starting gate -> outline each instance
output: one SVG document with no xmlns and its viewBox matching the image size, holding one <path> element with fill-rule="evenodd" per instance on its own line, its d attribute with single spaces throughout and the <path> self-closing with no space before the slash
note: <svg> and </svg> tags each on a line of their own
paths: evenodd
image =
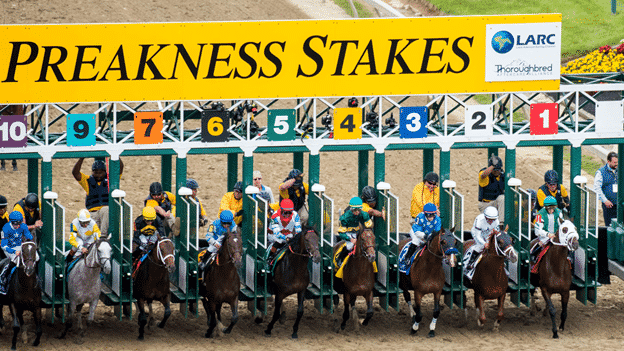
<svg viewBox="0 0 624 351">
<path fill-rule="evenodd" d="M 65 209 L 57 200 L 59 194 L 49 191 L 44 193 L 43 212 L 50 216 L 44 220 L 50 221 L 52 225 L 43 227 L 43 235 L 39 242 L 40 248 L 40 262 L 44 263 L 39 265 L 39 276 L 44 277 L 42 289 L 42 303 L 53 311 L 60 307 L 61 321 L 65 323 L 65 310 L 64 306 L 69 301 L 65 298 L 66 280 L 66 266 L 65 257 L 67 253 L 65 249 Z M 50 313 L 51 317 L 51 323 L 54 323 L 55 313 Z"/>
<path fill-rule="evenodd" d="M 464 196 L 456 191 L 456 183 L 451 180 L 445 180 L 442 185 L 445 191 L 451 200 L 447 202 L 448 207 L 444 210 L 450 215 L 450 219 L 449 228 L 454 229 L 453 234 L 456 240 L 456 247 L 460 254 L 457 255 L 457 262 L 456 267 L 452 268 L 446 261 L 442 261 L 445 274 L 446 283 L 443 291 L 445 304 L 451 308 L 455 305 L 462 309 L 465 307 L 465 293 L 467 289 L 463 283 L 464 267 L 462 262 L 462 258 L 464 238 Z"/>
<path fill-rule="evenodd" d="M 530 273 L 531 269 L 530 260 L 530 246 L 532 227 L 532 203 L 531 194 L 526 190 L 521 187 L 521 179 L 513 178 L 508 181 L 509 188 L 513 192 L 507 196 L 513 196 L 513 208 L 511 218 L 505 218 L 509 226 L 508 234 L 514 239 L 514 248 L 518 255 L 518 260 L 514 263 L 507 261 L 507 268 L 509 272 L 509 283 L 510 299 L 516 306 L 520 306 L 521 303 L 530 306 L 530 298 L 531 292 L 535 289 L 530 282 Z"/>
<path fill-rule="evenodd" d="M 379 297 L 379 303 L 386 311 L 391 307 L 399 312 L 399 295 L 402 291 L 399 287 L 399 272 L 398 268 L 399 258 L 399 201 L 398 197 L 390 192 L 390 184 L 383 182 L 377 183 L 377 188 L 381 196 L 378 199 L 377 208 L 387 208 L 386 222 L 379 218 L 374 218 L 377 249 L 377 265 L 378 269 L 377 280 L 374 287 L 374 295 Z"/>
<path fill-rule="evenodd" d="M 584 176 L 575 176 L 574 181 L 581 194 L 580 217 L 576 224 L 578 228 L 579 238 L 579 248 L 575 253 L 573 283 L 573 288 L 576 289 L 576 298 L 586 305 L 588 301 L 595 304 L 597 301 L 597 289 L 600 285 L 597 280 L 598 274 L 598 266 L 597 262 L 598 250 L 598 207 L 599 201 L 597 193 L 586 186 L 587 180 Z"/>
</svg>

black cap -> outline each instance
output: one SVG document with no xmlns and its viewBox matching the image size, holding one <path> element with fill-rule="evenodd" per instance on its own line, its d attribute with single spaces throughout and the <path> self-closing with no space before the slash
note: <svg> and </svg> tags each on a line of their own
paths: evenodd
<svg viewBox="0 0 624 351">
<path fill-rule="evenodd" d="M 0 195 L 0 208 L 6 207 L 8 204 L 8 202 L 5 196 Z"/>
</svg>

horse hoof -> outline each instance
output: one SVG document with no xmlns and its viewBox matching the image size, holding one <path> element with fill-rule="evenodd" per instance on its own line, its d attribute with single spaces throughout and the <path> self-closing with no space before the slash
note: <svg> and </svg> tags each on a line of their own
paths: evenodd
<svg viewBox="0 0 624 351">
<path fill-rule="evenodd" d="M 558 339 L 559 337 L 557 333 L 554 333 L 553 335 L 553 339 Z"/>
<path fill-rule="evenodd" d="M 229 334 L 231 333 L 231 329 L 227 328 L 223 328 L 222 331 L 224 334 Z"/>
<path fill-rule="evenodd" d="M 431 338 L 435 337 L 435 332 L 434 330 L 430 330 L 430 331 L 427 336 L 429 338 Z"/>
<path fill-rule="evenodd" d="M 271 331 L 265 331 L 264 334 L 265 337 L 271 337 Z"/>
<path fill-rule="evenodd" d="M 298 337 L 297 333 L 293 333 L 292 335 L 292 339 L 298 339 Z"/>
<path fill-rule="evenodd" d="M 141 334 L 138 338 L 139 341 L 144 341 L 144 336 L 142 335 Z"/>
<path fill-rule="evenodd" d="M 165 323 L 161 323 L 163 322 L 159 323 L 158 326 L 157 324 L 158 328 L 164 329 L 165 325 Z"/>
<path fill-rule="evenodd" d="M 39 340 L 35 340 L 32 345 L 32 346 L 36 347 L 39 346 L 40 342 Z"/>
<path fill-rule="evenodd" d="M 254 320 L 255 323 L 257 324 L 261 324 L 263 320 L 261 317 L 256 317 Z"/>
<path fill-rule="evenodd" d="M 417 334 L 417 330 L 415 330 L 412 328 L 410 328 L 410 335 L 415 335 Z"/>
<path fill-rule="evenodd" d="M 84 339 L 82 338 L 77 338 L 73 340 L 74 343 L 78 345 L 80 345 L 84 344 Z"/>
<path fill-rule="evenodd" d="M 212 333 L 206 332 L 205 334 L 205 338 L 211 338 Z"/>
</svg>

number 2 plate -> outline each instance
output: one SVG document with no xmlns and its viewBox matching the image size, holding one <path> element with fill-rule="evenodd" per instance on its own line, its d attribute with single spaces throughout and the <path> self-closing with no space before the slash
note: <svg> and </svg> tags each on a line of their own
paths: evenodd
<svg viewBox="0 0 624 351">
<path fill-rule="evenodd" d="M 163 112 L 136 112 L 134 116 L 134 130 L 135 128 L 134 141 L 135 144 L 157 144 L 163 142 L 163 135 L 162 131 L 163 127 Z"/>
<path fill-rule="evenodd" d="M 343 139 L 362 139 L 362 131 L 361 127 L 362 123 L 362 109 L 354 107 L 352 108 L 336 108 L 334 111 L 334 139 L 338 140 Z"/>
<path fill-rule="evenodd" d="M 475 136 L 479 137 L 486 136 L 493 136 L 493 110 L 491 105 L 466 105 L 465 124 L 465 135 L 471 137 Z"/>
<path fill-rule="evenodd" d="M 67 114 L 67 146 L 94 146 L 96 143 L 95 131 L 96 127 L 96 118 L 95 114 Z"/>
</svg>

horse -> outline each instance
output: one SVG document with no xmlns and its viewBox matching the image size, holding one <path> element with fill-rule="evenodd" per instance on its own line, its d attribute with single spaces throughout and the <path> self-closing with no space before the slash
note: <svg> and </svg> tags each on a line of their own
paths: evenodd
<svg viewBox="0 0 624 351">
<path fill-rule="evenodd" d="M 41 301 L 42 291 L 38 276 L 36 273 L 37 246 L 34 242 L 29 241 L 21 243 L 21 253 L 18 257 L 17 267 L 10 280 L 7 295 L 0 295 L 0 311 L 2 306 L 9 305 L 13 319 L 13 336 L 11 349 L 16 350 L 17 337 L 20 331 L 21 326 L 25 326 L 22 335 L 24 343 L 27 343 L 27 333 L 23 318 L 23 312 L 26 310 L 32 312 L 35 321 L 36 337 L 32 345 L 39 346 L 42 333 L 41 319 L 42 321 L 41 306 Z M 4 326 L 4 320 L 0 312 L 0 325 Z"/>
<path fill-rule="evenodd" d="M 505 259 L 509 259 L 512 262 L 516 262 L 518 258 L 516 251 L 514 250 L 512 240 L 506 231 L 496 230 L 490 235 L 481 259 L 477 265 L 472 280 L 472 285 L 474 292 L 474 300 L 478 318 L 477 322 L 480 327 L 484 326 L 486 319 L 484 305 L 484 300 L 494 299 L 498 299 L 498 310 L 497 319 L 494 324 L 494 331 L 498 331 L 501 322 L 504 316 L 504 302 L 508 286 L 508 279 L 505 269 Z M 474 240 L 468 240 L 464 246 L 464 254 L 474 244 Z"/>
<path fill-rule="evenodd" d="M 367 307 L 366 316 L 361 325 L 367 326 L 373 314 L 373 289 L 375 281 L 373 263 L 375 259 L 375 237 L 371 229 L 365 229 L 359 232 L 353 252 L 349 254 L 348 260 L 344 263 L 343 270 L 343 279 L 334 277 L 334 286 L 337 292 L 343 292 L 344 309 L 342 322 L 340 326 L 340 330 L 344 330 L 350 317 L 349 305 L 353 311 L 356 325 L 358 324 L 357 312 L 355 308 L 355 301 L 358 296 L 362 296 L 366 299 Z M 337 250 L 341 247 L 341 243 L 334 246 L 334 257 L 336 256 Z"/>
<path fill-rule="evenodd" d="M 564 331 L 565 324 L 567 316 L 567 308 L 572 280 L 572 276 L 571 265 L 567 259 L 568 252 L 577 250 L 579 246 L 578 238 L 579 238 L 576 228 L 571 221 L 559 219 L 559 229 L 555 236 L 544 250 L 547 250 L 539 261 L 537 271 L 539 273 L 531 275 L 532 284 L 540 289 L 549 311 L 552 323 L 553 338 L 558 338 L 558 334 L 556 322 L 556 310 L 551 299 L 552 295 L 556 293 L 560 294 L 562 307 L 559 330 Z M 537 307 L 534 296 L 532 296 L 533 314 Z M 536 239 L 531 242 L 531 247 L 538 244 Z"/>
<path fill-rule="evenodd" d="M 412 264 L 409 274 L 400 273 L 399 287 L 403 290 L 403 295 L 408 305 L 413 324 L 411 330 L 412 335 L 417 333 L 422 318 L 421 307 L 421 300 L 427 294 L 434 294 L 434 304 L 433 319 L 431 322 L 428 337 L 434 337 L 436 324 L 438 318 L 440 314 L 440 299 L 445 283 L 445 274 L 442 265 L 443 260 L 447 260 L 451 267 L 455 267 L 457 261 L 456 257 L 457 249 L 455 248 L 456 240 L 453 234 L 454 228 L 447 230 L 443 228 L 438 232 L 433 233 L 429 237 L 425 248 L 420 256 L 416 258 Z M 412 308 L 410 289 L 414 291 L 415 306 Z M 405 240 L 400 243 L 401 249 L 411 241 Z"/>
<path fill-rule="evenodd" d="M 174 244 L 170 239 L 159 237 L 156 244 L 147 255 L 147 259 L 144 260 L 137 269 L 136 275 L 133 282 L 133 296 L 137 301 L 137 307 L 139 311 L 138 321 L 139 327 L 139 340 L 144 340 L 144 332 L 145 326 L 148 322 L 145 310 L 145 303 L 148 304 L 149 310 L 150 326 L 153 320 L 152 302 L 155 300 L 161 302 L 165 309 L 163 319 L 158 325 L 159 328 L 164 328 L 166 322 L 171 314 L 170 303 L 170 292 L 169 273 L 173 272 L 174 268 Z"/>
<path fill-rule="evenodd" d="M 302 232 L 296 235 L 287 243 L 287 247 L 283 256 L 276 264 L 271 282 L 271 286 L 275 292 L 275 298 L 274 311 L 272 319 L 264 332 L 265 336 L 271 336 L 271 332 L 275 323 L 281 316 L 281 307 L 284 299 L 289 296 L 296 293 L 298 304 L 296 320 L 293 326 L 292 338 L 297 340 L 299 324 L 304 312 L 304 294 L 309 284 L 310 279 L 309 276 L 308 263 L 310 256 L 315 263 L 320 262 L 319 239 L 318 234 L 312 229 L 305 228 Z"/>
<path fill-rule="evenodd" d="M 242 265 L 242 239 L 240 233 L 228 231 L 224 238 L 223 243 L 218 252 L 216 260 L 209 266 L 204 269 L 203 276 L 203 282 L 200 287 L 200 292 L 203 297 L 202 302 L 207 315 L 208 322 L 208 327 L 205 337 L 210 338 L 215 327 L 221 323 L 221 307 L 224 302 L 228 303 L 232 310 L 232 317 L 230 325 L 222 331 L 228 335 L 238 320 L 238 301 L 240 286 L 240 280 L 238 272 Z"/>
<path fill-rule="evenodd" d="M 71 328 L 75 312 L 80 333 L 80 337 L 84 336 L 85 329 L 83 329 L 81 311 L 84 304 L 89 302 L 89 315 L 87 319 L 87 324 L 90 324 L 94 319 L 95 312 L 99 299 L 101 287 L 100 272 L 103 270 L 105 274 L 109 274 L 111 270 L 111 246 L 106 238 L 100 238 L 90 245 L 87 253 L 82 255 L 74 265 L 73 269 L 68 273 L 68 284 L 67 288 L 69 301 L 68 310 L 68 318 L 63 332 L 59 338 L 63 338 Z"/>
</svg>

